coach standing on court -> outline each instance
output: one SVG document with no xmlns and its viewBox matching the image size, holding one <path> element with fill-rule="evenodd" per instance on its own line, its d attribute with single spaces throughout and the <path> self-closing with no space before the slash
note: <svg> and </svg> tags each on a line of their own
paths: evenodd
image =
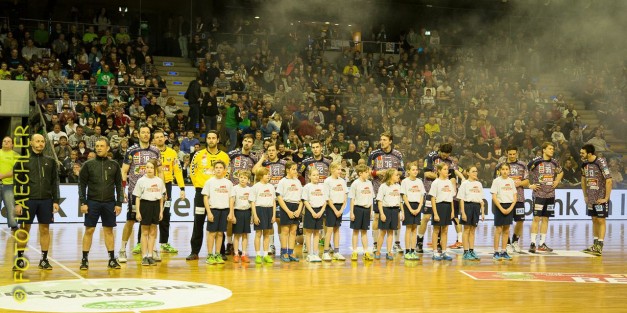
<svg viewBox="0 0 627 313">
<path fill-rule="evenodd" d="M 22 230 L 16 232 L 18 239 L 17 245 L 18 249 L 14 270 L 25 270 L 26 266 L 23 254 L 29 238 L 28 234 L 36 215 L 39 226 L 39 239 L 43 258 L 39 262 L 38 269 L 53 270 L 48 260 L 48 253 L 50 241 L 49 225 L 54 222 L 54 214 L 60 210 L 59 201 L 60 197 L 58 172 L 56 162 L 51 158 L 42 154 L 45 147 L 45 139 L 41 134 L 36 134 L 31 137 L 31 151 L 27 162 L 18 161 L 14 167 L 14 181 L 17 222 L 22 223 Z M 25 204 L 24 209 L 21 204 Z"/>
<path fill-rule="evenodd" d="M 80 170 L 78 186 L 80 209 L 85 216 L 84 224 L 86 228 L 83 235 L 82 246 L 82 257 L 80 269 L 85 270 L 89 269 L 88 255 L 91 247 L 94 230 L 101 216 L 104 234 L 105 244 L 109 256 L 108 269 L 119 269 L 121 268 L 114 255 L 114 242 L 113 229 L 116 225 L 116 216 L 120 215 L 122 203 L 124 199 L 121 170 L 119 164 L 115 161 L 109 159 L 106 154 L 110 151 L 109 141 L 105 138 L 101 138 L 95 144 L 96 158 L 87 161 Z"/>
</svg>

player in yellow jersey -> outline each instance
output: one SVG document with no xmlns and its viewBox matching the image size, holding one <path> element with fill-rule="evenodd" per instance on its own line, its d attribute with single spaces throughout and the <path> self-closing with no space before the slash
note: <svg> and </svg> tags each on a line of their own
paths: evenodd
<svg viewBox="0 0 627 313">
<path fill-rule="evenodd" d="M 199 251 L 202 248 L 204 228 L 204 224 L 206 217 L 206 209 L 203 202 L 203 196 L 201 192 L 204 185 L 207 180 L 214 176 L 213 165 L 219 160 L 223 162 L 228 166 L 230 162 L 230 158 L 224 151 L 220 151 L 217 146 L 219 139 L 219 135 L 216 130 L 211 130 L 207 133 L 206 140 L 207 147 L 194 153 L 191 159 L 190 165 L 191 173 L 191 179 L 196 191 L 194 199 L 194 225 L 192 235 L 190 242 L 191 246 L 191 253 L 187 256 L 186 260 L 197 260 Z"/>
</svg>

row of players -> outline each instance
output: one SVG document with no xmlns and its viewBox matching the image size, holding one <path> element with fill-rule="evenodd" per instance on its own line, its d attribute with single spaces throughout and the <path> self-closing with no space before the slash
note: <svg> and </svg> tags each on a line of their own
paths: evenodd
<svg viewBox="0 0 627 313">
<path fill-rule="evenodd" d="M 231 212 L 231 193 L 222 191 L 223 201 L 221 205 L 204 187 L 213 179 L 224 179 L 229 172 L 233 189 L 241 183 L 239 178 L 252 170 L 258 181 L 274 187 L 260 192 L 271 198 L 277 196 L 278 200 L 260 204 L 253 201 L 239 201 L 250 203 L 251 216 L 258 231 L 255 236 L 257 255 L 256 260 L 270 262 L 272 252 L 263 257 L 259 241 L 264 238 L 264 251 L 269 252 L 269 244 L 274 237 L 272 224 L 276 221 L 281 231 L 281 258 L 285 261 L 296 261 L 292 242 L 300 216 L 304 214 L 306 234 L 313 252 L 317 252 L 314 243 L 325 212 L 328 231 L 323 258 L 328 259 L 332 253 L 340 260 L 342 255 L 329 249 L 329 238 L 333 235 L 337 250 L 341 211 L 347 201 L 339 202 L 339 189 L 333 198 L 325 199 L 332 192 L 321 187 L 313 194 L 295 196 L 287 201 L 278 189 L 279 183 L 302 173 L 310 185 L 314 179 L 324 182 L 329 175 L 331 162 L 321 154 L 320 143 L 312 143 L 313 157 L 304 160 L 300 166 L 287 167 L 286 161 L 278 159 L 276 147 L 271 145 L 259 159 L 251 153 L 252 137 L 245 137 L 241 148 L 227 154 L 217 148 L 218 134 L 211 130 L 207 135 L 207 147 L 193 154 L 191 164 L 191 179 L 196 188 L 194 228 L 190 242 L 192 251 L 186 260 L 197 260 L 203 240 L 205 219 L 209 221 L 208 229 L 209 263 L 219 263 L 224 259 L 217 254 L 216 245 L 221 245 L 223 231 L 229 229 L 227 241 L 231 241 L 232 232 L 239 233 L 247 222 L 236 209 L 237 195 L 233 199 L 233 212 Z M 351 202 L 351 224 L 353 228 L 353 249 L 360 234 L 364 249 L 367 245 L 366 232 L 371 222 L 367 215 L 373 213 L 374 255 L 364 254 L 366 259 L 381 257 L 376 246 L 387 236 L 389 252 L 393 235 L 397 239 L 400 220 L 408 227 L 405 258 L 415 259 L 422 249 L 427 223 L 431 218 L 434 226 L 433 246 L 437 247 L 434 259 L 450 259 L 440 248 L 446 246 L 447 226 L 452 223 L 456 226 L 459 244 L 465 247 L 464 258 L 475 258 L 472 243 L 478 215 L 484 211 L 477 196 L 476 168 L 467 169 L 468 180 L 451 158 L 452 146 L 445 144 L 424 159 L 424 201 L 417 186 L 415 195 L 400 192 L 396 186 L 401 176 L 412 181 L 421 181 L 411 171 L 419 172 L 417 164 L 413 164 L 406 175 L 402 154 L 392 147 L 392 135 L 385 133 L 380 136 L 380 148 L 372 152 L 366 166 L 357 167 L 360 178 L 351 185 L 351 189 L 367 184 L 372 175 L 372 198 L 377 195 L 376 203 L 356 191 Z M 82 269 L 88 269 L 88 255 L 95 226 L 102 217 L 110 268 L 120 268 L 118 261 L 126 263 L 126 246 L 135 221 L 142 223 L 142 262 L 150 264 L 160 258 L 153 246 L 159 224 L 161 248 L 170 247 L 167 241 L 169 229 L 169 206 L 163 194 L 170 195 L 174 178 L 181 189 L 181 198 L 185 197 L 183 180 L 175 153 L 165 146 L 165 137 L 162 131 L 155 131 L 152 146 L 150 128 L 140 128 L 140 143 L 128 149 L 122 168 L 106 157 L 109 147 L 107 140 L 99 141 L 96 147 L 97 158 L 86 163 L 81 171 L 79 187 L 80 208 L 85 214 Z M 548 219 L 554 215 L 555 189 L 562 177 L 561 168 L 553 156 L 554 147 L 550 142 L 542 146 L 542 155 L 526 165 L 518 161 L 516 147 L 507 148 L 507 165 L 499 165 L 500 178 L 494 179 L 499 185 L 492 190 L 496 201 L 495 225 L 504 247 L 509 240 L 509 223 L 516 221 L 511 244 L 515 251 L 520 249 L 517 243 L 522 234 L 524 187 L 532 188 L 534 200 L 530 252 L 551 251 L 545 242 Z M 31 189 L 30 195 L 16 196 L 16 211 L 23 222 L 16 234 L 18 247 L 15 269 L 24 269 L 27 261 L 23 254 L 30 226 L 36 215 L 40 226 L 40 241 L 43 253 L 39 268 L 52 269 L 46 257 L 49 243 L 46 239 L 53 214 L 58 208 L 58 182 L 51 166 L 37 168 L 45 143 L 39 134 L 31 138 L 32 153 L 26 166 L 30 169 L 30 180 L 25 180 L 16 170 L 16 188 L 25 188 L 18 182 L 25 181 Z M 584 192 L 588 209 L 588 215 L 592 216 L 595 242 L 586 252 L 601 255 L 611 184 L 606 160 L 595 156 L 593 147 L 587 145 L 581 148 L 584 171 Z M 113 228 L 126 196 L 124 190 L 127 180 L 129 185 L 129 205 L 119 258 L 114 258 Z M 158 186 L 139 184 L 140 179 L 150 179 L 147 169 L 150 165 L 164 184 L 165 193 Z M 498 241 L 495 237 L 495 258 L 509 258 L 506 250 L 498 251 Z M 313 253 L 308 259 L 317 262 L 317 254 Z M 541 237 L 536 249 L 536 238 L 539 230 Z M 248 259 L 244 253 L 234 260 Z M 461 223 L 468 225 L 462 234 Z M 238 244 L 246 238 L 238 236 Z"/>
</svg>

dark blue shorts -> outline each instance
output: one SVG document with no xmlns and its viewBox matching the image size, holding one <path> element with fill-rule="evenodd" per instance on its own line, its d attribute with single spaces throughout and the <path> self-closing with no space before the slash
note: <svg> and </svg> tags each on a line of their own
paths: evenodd
<svg viewBox="0 0 627 313">
<path fill-rule="evenodd" d="M 273 229 L 272 221 L 273 209 L 272 207 L 256 207 L 256 214 L 260 221 L 259 225 L 254 225 L 254 229 L 255 231 L 260 230 L 268 230 Z"/>
<path fill-rule="evenodd" d="M 29 199 L 24 204 L 29 208 L 23 207 L 22 214 L 18 220 L 17 220 L 19 225 L 23 220 L 25 224 L 32 224 L 36 215 L 39 224 L 50 224 L 54 223 L 53 204 L 52 199 Z"/>
<path fill-rule="evenodd" d="M 371 209 L 360 206 L 355 205 L 353 209 L 353 213 L 355 217 L 353 221 L 350 222 L 350 228 L 354 230 L 369 230 L 371 214 Z"/>
<path fill-rule="evenodd" d="M 341 225 L 342 220 L 342 216 L 341 214 L 338 218 L 332 208 L 328 205 L 325 209 L 325 219 L 326 227 L 340 227 Z M 343 210 L 343 204 L 341 203 L 336 203 L 338 204 L 334 204 L 335 208 L 341 210 Z"/>
<path fill-rule="evenodd" d="M 407 226 L 416 225 L 420 225 L 421 223 L 421 218 L 422 212 L 419 212 L 419 213 L 415 215 L 411 214 L 404 202 L 403 204 L 404 216 L 404 221 L 403 219 L 402 225 Z M 412 210 L 416 210 L 419 206 L 419 202 L 410 202 L 410 207 L 411 205 Z"/>
<path fill-rule="evenodd" d="M 209 210 L 213 216 L 213 221 L 207 223 L 206 230 L 209 232 L 225 232 L 227 228 L 227 219 L 229 212 L 229 208 L 223 209 L 213 209 L 213 208 Z"/>
<path fill-rule="evenodd" d="M 236 219 L 236 223 L 232 227 L 233 234 L 247 234 L 251 233 L 251 220 L 252 212 L 250 208 L 246 210 L 234 210 L 234 214 Z"/>
<path fill-rule="evenodd" d="M 501 212 L 496 205 L 493 205 L 494 221 L 494 225 L 497 226 L 505 226 L 510 225 L 512 224 L 514 215 L 515 209 L 513 211 L 506 215 Z M 511 203 L 501 203 L 502 208 L 509 208 L 510 205 L 511 207 Z"/>
<path fill-rule="evenodd" d="M 116 227 L 116 217 L 114 209 L 115 207 L 115 201 L 107 202 L 103 202 L 91 200 L 87 200 L 86 203 L 88 207 L 88 211 L 84 217 L 84 226 L 89 227 L 96 227 L 98 222 L 101 217 L 102 219 L 102 227 Z"/>
<path fill-rule="evenodd" d="M 380 230 L 398 230 L 399 226 L 399 221 L 400 207 L 383 207 L 383 212 L 386 218 L 385 222 L 382 221 L 379 216 L 378 226 Z"/>
<path fill-rule="evenodd" d="M 466 221 L 464 221 L 460 216 L 460 224 L 462 225 L 473 226 L 477 226 L 479 221 L 479 218 L 481 214 L 481 205 L 480 203 L 472 202 L 464 202 L 464 212 L 466 216 Z"/>
<path fill-rule="evenodd" d="M 298 225 L 300 222 L 300 216 L 298 217 L 293 218 L 289 218 L 288 214 L 281 208 L 279 212 L 280 224 L 283 225 Z M 285 202 L 286 205 L 288 209 L 292 212 L 294 212 L 298 210 L 299 203 L 297 203 Z M 280 207 L 277 203 L 277 207 L 279 207 L 280 209 Z"/>
<path fill-rule="evenodd" d="M 303 226 L 304 229 L 315 230 L 321 230 L 323 227 L 323 217 L 318 218 L 314 218 L 310 211 L 306 209 L 305 210 L 305 214 Z M 323 209 L 320 207 L 311 209 L 315 212 L 318 213 Z"/>
</svg>

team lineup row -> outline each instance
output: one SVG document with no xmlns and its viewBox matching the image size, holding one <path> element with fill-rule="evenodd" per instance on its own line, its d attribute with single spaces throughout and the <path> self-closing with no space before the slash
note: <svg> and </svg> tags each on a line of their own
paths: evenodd
<svg viewBox="0 0 627 313">
<path fill-rule="evenodd" d="M 196 260 L 207 232 L 208 264 L 224 263 L 224 239 L 235 252 L 233 262 L 249 262 L 247 247 L 252 220 L 254 227 L 255 262 L 273 262 L 274 222 L 278 225 L 282 262 L 300 261 L 294 253 L 297 230 L 302 220 L 306 246 L 311 248 L 306 260 L 313 262 L 344 258 L 338 249 L 342 210 L 350 197 L 350 225 L 353 230 L 351 259 L 357 260 L 357 243 L 360 236 L 365 260 L 382 258 L 377 245 L 386 241 L 387 259 L 394 259 L 394 251 L 400 251 L 399 227 L 406 226 L 404 259 L 415 260 L 422 251 L 428 220 L 433 224 L 432 243 L 435 261 L 452 259 L 446 252 L 448 225 L 455 225 L 458 239 L 452 248 L 464 247 L 464 260 L 476 260 L 474 240 L 477 223 L 483 216 L 483 187 L 477 179 L 477 169 L 473 167 L 462 173 L 450 155 L 453 148 L 446 143 L 424 159 L 423 179 L 418 178 L 419 166 L 414 162 L 405 167 L 402 154 L 392 147 L 392 135 L 385 133 L 380 136 L 380 148 L 372 152 L 366 164 L 355 167 L 359 177 L 349 187 L 340 176 L 341 167 L 322 155 L 320 142 L 312 142 L 313 156 L 298 164 L 278 159 L 276 147 L 271 144 L 261 157 L 251 154 L 252 136 L 244 137 L 241 148 L 226 153 L 217 149 L 218 133 L 210 130 L 206 136 L 207 148 L 194 153 L 191 159 L 191 176 L 196 192 L 194 199 L 195 212 L 189 260 Z M 127 261 L 126 248 L 135 222 L 140 222 L 142 265 L 153 265 L 160 260 L 159 249 L 155 247 L 158 227 L 161 251 L 176 252 L 168 243 L 170 194 L 174 179 L 181 190 L 180 197 L 185 198 L 183 179 L 175 152 L 166 146 L 163 131 L 152 132 L 146 127 L 140 129 L 140 143 L 128 149 L 122 167 L 107 158 L 109 143 L 103 139 L 96 144 L 96 159 L 86 162 L 80 173 L 79 186 L 80 210 L 86 214 L 81 269 L 89 269 L 88 255 L 95 226 L 101 218 L 109 257 L 108 268 L 116 268 Z M 554 147 L 550 142 L 542 145 L 542 155 L 527 164 L 518 161 L 516 147 L 507 148 L 507 162 L 500 164 L 491 189 L 495 211 L 494 259 L 511 259 L 506 248 L 520 252 L 518 241 L 522 235 L 524 188 L 533 189 L 533 216 L 530 252 L 552 251 L 545 242 L 549 218 L 554 216 L 555 189 L 563 175 L 560 165 L 553 157 Z M 59 195 L 55 169 L 41 153 L 46 143 L 41 135 L 33 135 L 30 143 L 32 150 L 27 163 L 15 163 L 15 189 L 30 187 L 30 195 L 16 195 L 16 211 L 22 228 L 14 233 L 18 240 L 14 270 L 24 270 L 27 261 L 23 254 L 31 224 L 37 216 L 42 256 L 38 268 L 52 269 L 47 257 L 49 242 L 49 226 L 58 207 Z M 580 150 L 583 163 L 583 191 L 593 224 L 594 244 L 583 252 L 601 256 L 612 180 L 605 159 L 595 156 L 594 146 L 586 145 Z M 114 256 L 113 227 L 126 197 L 129 204 L 118 258 Z M 374 246 L 372 253 L 367 250 L 371 214 Z M 316 244 L 323 229 L 325 233 L 322 260 Z M 510 225 L 515 222 L 513 237 L 509 239 Z M 300 183 L 299 176 L 305 177 L 305 186 Z M 256 180 L 251 187 L 253 172 Z M 128 197 L 124 190 L 128 183 Z M 18 166 L 29 171 L 18 171 Z M 29 181 L 20 176 L 29 175 Z"/>
</svg>

